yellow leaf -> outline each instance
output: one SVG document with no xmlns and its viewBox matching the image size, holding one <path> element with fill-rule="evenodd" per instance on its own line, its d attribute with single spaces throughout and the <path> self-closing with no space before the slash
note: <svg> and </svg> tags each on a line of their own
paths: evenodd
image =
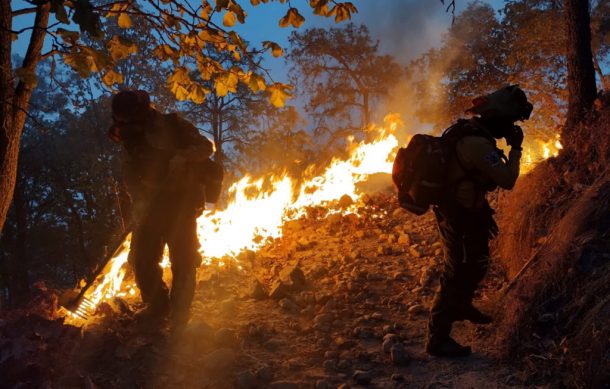
<svg viewBox="0 0 610 389">
<path fill-rule="evenodd" d="M 280 19 L 279 23 L 279 27 L 284 28 L 288 27 L 290 24 L 290 17 L 288 12 L 285 16 Z"/>
<path fill-rule="evenodd" d="M 106 86 L 111 87 L 114 83 L 119 84 L 123 83 L 123 78 L 122 74 L 118 73 L 113 70 L 109 70 L 103 75 L 102 80 Z"/>
<path fill-rule="evenodd" d="M 251 91 L 255 93 L 261 91 L 265 91 L 266 87 L 265 81 L 263 77 L 255 74 L 251 74 L 247 83 Z"/>
<path fill-rule="evenodd" d="M 119 15 L 118 19 L 118 23 L 119 27 L 126 29 L 126 28 L 130 28 L 132 25 L 132 21 L 130 17 L 127 13 L 123 12 Z"/>
<path fill-rule="evenodd" d="M 288 85 L 279 83 L 276 83 L 266 88 L 269 93 L 269 100 L 275 107 L 282 108 L 285 104 L 285 100 L 293 95 L 288 90 L 292 88 Z"/>
<path fill-rule="evenodd" d="M 130 41 L 124 38 L 117 36 L 113 36 L 111 40 L 105 45 L 109 51 L 113 61 L 116 61 L 125 58 L 131 54 L 136 53 L 137 49 L 136 45 Z"/>
<path fill-rule="evenodd" d="M 235 25 L 236 19 L 235 13 L 231 11 L 227 11 L 223 19 L 223 25 L 227 27 L 232 27 Z"/>
<path fill-rule="evenodd" d="M 191 88 L 191 91 L 189 95 L 189 99 L 195 103 L 198 104 L 202 104 L 205 100 L 206 96 L 210 91 L 206 88 L 198 84 L 193 84 Z"/>
</svg>

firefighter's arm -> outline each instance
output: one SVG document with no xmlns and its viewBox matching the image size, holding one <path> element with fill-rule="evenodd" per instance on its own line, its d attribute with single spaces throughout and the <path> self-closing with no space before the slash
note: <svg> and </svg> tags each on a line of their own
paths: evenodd
<svg viewBox="0 0 610 389">
<path fill-rule="evenodd" d="M 465 161 L 468 167 L 480 172 L 485 176 L 493 181 L 500 187 L 506 189 L 512 189 L 514 186 L 519 175 L 521 150 L 513 147 L 509 153 L 507 162 L 503 159 L 501 154 L 490 140 L 480 137 L 466 137 L 458 149 L 462 161 Z"/>
</svg>

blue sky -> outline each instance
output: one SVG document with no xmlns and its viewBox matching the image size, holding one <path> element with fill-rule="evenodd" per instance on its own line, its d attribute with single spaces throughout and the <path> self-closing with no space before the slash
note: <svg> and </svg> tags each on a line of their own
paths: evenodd
<svg viewBox="0 0 610 389">
<path fill-rule="evenodd" d="M 372 36 L 380 41 L 380 50 L 384 53 L 393 54 L 401 63 L 406 63 L 429 48 L 439 44 L 443 32 L 451 25 L 451 16 L 447 14 L 440 0 L 351 0 L 360 11 L 353 16 L 352 22 L 365 24 L 369 27 Z M 288 43 L 288 38 L 293 28 L 279 28 L 278 22 L 288 9 L 288 5 L 272 2 L 254 7 L 246 0 L 240 2 L 248 15 L 245 25 L 237 25 L 236 30 L 247 40 L 256 45 L 265 40 L 273 40 L 285 48 Z M 307 20 L 301 28 L 335 26 L 334 20 L 313 15 L 306 0 L 298 0 L 294 3 L 302 12 Z M 286 66 L 282 58 L 277 59 L 270 56 L 265 57 L 265 66 L 270 69 L 273 78 L 277 81 L 287 81 Z M 22 33 L 13 46 L 13 52 L 21 55 L 25 54 L 29 33 Z M 15 18 L 12 27 L 16 30 L 31 25 L 33 17 L 29 15 Z M 21 0 L 11 1 L 14 9 L 31 6 Z M 497 9 L 502 6 L 503 1 L 497 0 L 485 1 Z M 467 5 L 467 1 L 458 0 L 458 12 Z"/>
</svg>

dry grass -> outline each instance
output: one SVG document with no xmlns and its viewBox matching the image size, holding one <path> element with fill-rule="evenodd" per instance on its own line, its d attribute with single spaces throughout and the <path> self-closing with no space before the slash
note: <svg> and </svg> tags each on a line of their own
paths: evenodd
<svg viewBox="0 0 610 389">
<path fill-rule="evenodd" d="M 539 165 L 532 173 L 520 180 L 514 191 L 501 199 L 498 220 L 502 233 L 495 249 L 511 279 L 529 258 L 536 257 L 508 295 L 502 297 L 503 315 L 496 334 L 498 348 L 504 356 L 527 355 L 546 355 L 531 365 L 546 370 L 545 374 L 555 374 L 566 385 L 579 387 L 596 386 L 610 378 L 605 367 L 608 362 L 610 327 L 610 267 L 608 263 L 610 248 L 610 170 L 608 166 L 610 159 L 610 108 L 598 113 L 590 125 L 579 129 L 582 137 L 565 140 L 569 149 L 559 157 Z M 569 373 L 561 376 L 562 369 Z"/>
</svg>

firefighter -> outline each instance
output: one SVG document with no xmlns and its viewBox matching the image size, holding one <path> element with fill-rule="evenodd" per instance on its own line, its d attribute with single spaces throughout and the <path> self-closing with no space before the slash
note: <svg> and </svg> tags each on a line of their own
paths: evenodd
<svg viewBox="0 0 610 389">
<path fill-rule="evenodd" d="M 493 217 L 494 212 L 486 198 L 486 193 L 497 188 L 512 189 L 518 177 L 524 135 L 520 127 L 515 125 L 516 121 L 528 119 L 533 108 L 523 91 L 516 84 L 503 88 L 491 94 L 473 100 L 473 107 L 465 112 L 476 115 L 465 123 L 475 132 L 458 140 L 449 173 L 453 188 L 446 201 L 434 207 L 440 233 L 445 249 L 445 259 L 438 289 L 430 312 L 426 350 L 431 355 L 447 357 L 468 356 L 471 352 L 470 347 L 461 345 L 450 337 L 452 322 L 466 320 L 478 324 L 491 324 L 492 318 L 478 310 L 472 303 L 476 288 L 486 273 L 490 260 L 489 241 L 499 233 Z M 504 138 L 511 148 L 507 158 L 496 146 L 496 139 Z"/>
<path fill-rule="evenodd" d="M 113 124 L 109 132 L 110 139 L 121 144 L 123 149 L 122 170 L 123 178 L 132 201 L 132 211 L 133 229 L 129 261 L 135 272 L 136 281 L 146 307 L 139 316 L 153 321 L 164 318 L 169 314 L 173 324 L 179 325 L 186 323 L 196 284 L 196 269 L 202 261 L 198 252 L 199 245 L 196 233 L 196 220 L 204 203 L 203 190 L 194 180 L 195 173 L 191 166 L 209 159 L 214 149 L 213 144 L 190 123 L 174 113 L 163 114 L 152 108 L 147 92 L 125 90 L 115 95 L 112 100 L 112 114 Z M 162 279 L 162 270 L 159 265 L 166 243 L 169 249 L 172 275 L 171 293 Z"/>
</svg>

